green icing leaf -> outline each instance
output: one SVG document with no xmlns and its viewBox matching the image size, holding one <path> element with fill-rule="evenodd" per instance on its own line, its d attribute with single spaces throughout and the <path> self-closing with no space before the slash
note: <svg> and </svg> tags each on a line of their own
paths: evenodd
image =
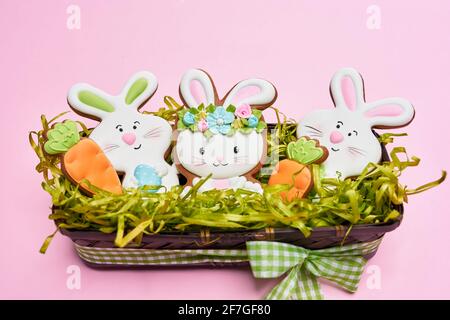
<svg viewBox="0 0 450 320">
<path fill-rule="evenodd" d="M 228 112 L 234 113 L 236 111 L 236 107 L 233 105 L 229 105 L 226 109 L 227 113 Z"/>
<path fill-rule="evenodd" d="M 209 129 L 204 132 L 204 136 L 208 139 L 213 136 L 213 134 Z"/>
<path fill-rule="evenodd" d="M 257 109 L 252 109 L 252 113 L 258 120 L 260 119 L 262 115 L 262 111 Z"/>
<path fill-rule="evenodd" d="M 177 122 L 177 127 L 179 130 L 183 130 L 187 129 L 187 128 L 183 122 L 183 120 L 182 122 L 181 120 Z"/>
<path fill-rule="evenodd" d="M 243 128 L 244 126 L 243 122 L 241 118 L 236 118 L 231 125 L 233 127 L 231 128 L 238 129 Z"/>
<path fill-rule="evenodd" d="M 136 98 L 137 98 L 144 92 L 148 85 L 148 81 L 144 78 L 140 78 L 133 83 L 128 92 L 125 99 L 126 104 L 129 105 L 134 102 Z"/>
<path fill-rule="evenodd" d="M 114 112 L 114 108 L 109 102 L 92 92 L 84 90 L 86 91 L 83 91 L 79 92 L 78 96 L 79 100 L 85 104 L 97 109 L 99 109 L 108 112 Z"/>
<path fill-rule="evenodd" d="M 261 131 L 267 127 L 266 123 L 261 121 L 257 124 L 256 129 L 259 131 Z"/>
<path fill-rule="evenodd" d="M 294 160 L 305 165 L 313 163 L 322 157 L 323 157 L 324 153 L 323 149 L 316 146 L 316 142 L 312 140 L 309 140 L 305 137 L 301 137 L 300 139 L 294 142 L 289 143 L 287 147 L 287 153 L 289 159 Z"/>
<path fill-rule="evenodd" d="M 233 136 L 235 134 L 236 130 L 234 128 L 230 128 L 230 129 L 227 133 L 226 135 L 229 136 Z"/>
<path fill-rule="evenodd" d="M 47 136 L 48 140 L 44 145 L 44 150 L 49 154 L 56 154 L 63 153 L 69 150 L 73 146 L 79 142 L 80 138 L 79 131 L 78 133 L 77 125 L 74 121 L 66 120 L 65 122 L 56 124 L 53 129 L 51 129 L 47 132 Z"/>
<path fill-rule="evenodd" d="M 244 128 L 240 128 L 239 131 L 244 134 L 250 134 L 253 130 L 253 128 L 245 127 Z"/>
</svg>

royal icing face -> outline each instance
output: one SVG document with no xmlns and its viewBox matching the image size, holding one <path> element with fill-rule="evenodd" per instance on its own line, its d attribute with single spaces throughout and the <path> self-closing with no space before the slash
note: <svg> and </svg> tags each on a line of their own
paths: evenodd
<svg viewBox="0 0 450 320">
<path fill-rule="evenodd" d="M 116 96 L 109 95 L 87 84 L 77 84 L 69 90 L 68 101 L 71 107 L 80 114 L 100 120 L 100 124 L 93 130 L 89 137 L 99 145 L 116 170 L 124 173 L 123 186 L 127 188 L 144 185 L 143 181 L 158 183 L 168 188 L 178 184 L 178 179 L 176 169 L 168 164 L 164 159 L 165 154 L 170 145 L 172 129 L 169 123 L 160 117 L 142 114 L 137 110 L 155 93 L 157 86 L 157 81 L 153 74 L 146 72 L 139 72 L 130 79 L 120 94 Z M 148 178 L 157 175 L 152 179 Z"/>
<path fill-rule="evenodd" d="M 180 95 L 187 108 L 179 113 L 178 128 L 179 132 L 175 151 L 179 164 L 179 169 L 183 174 L 198 177 L 205 177 L 212 173 L 211 179 L 237 181 L 241 187 L 244 183 L 246 189 L 262 190 L 259 184 L 248 181 L 252 172 L 259 167 L 265 154 L 265 131 L 266 125 L 262 117 L 261 111 L 272 104 L 276 98 L 276 91 L 273 85 L 263 79 L 249 79 L 240 82 L 231 89 L 224 99 L 219 99 L 213 83 L 208 74 L 201 70 L 191 69 L 184 75 L 180 84 Z M 213 181 L 210 188 L 227 188 L 232 187 L 233 183 L 229 183 Z M 258 184 L 253 189 L 252 184 Z M 234 179 L 241 176 L 243 179 Z"/>
<path fill-rule="evenodd" d="M 231 136 L 219 134 L 214 135 L 209 138 L 205 137 L 203 133 L 199 132 L 193 132 L 185 130 L 180 133 L 177 143 L 179 146 L 176 150 L 178 158 L 185 168 L 197 176 L 202 177 L 212 174 L 212 178 L 217 179 L 223 179 L 243 175 L 250 171 L 258 165 L 263 153 L 263 136 L 253 131 L 248 134 L 237 132 Z"/>
<path fill-rule="evenodd" d="M 297 137 L 306 136 L 317 140 L 328 149 L 329 155 L 327 159 L 323 164 L 325 177 L 339 177 L 344 178 L 359 175 L 369 163 L 377 163 L 381 160 L 382 152 L 380 144 L 371 128 L 392 128 L 404 126 L 411 122 L 414 116 L 414 109 L 410 102 L 401 98 L 388 98 L 367 103 L 364 98 L 364 89 L 362 77 L 356 70 L 349 68 L 343 68 L 333 76 L 330 88 L 335 107 L 334 109 L 314 111 L 300 119 L 297 130 Z"/>
</svg>

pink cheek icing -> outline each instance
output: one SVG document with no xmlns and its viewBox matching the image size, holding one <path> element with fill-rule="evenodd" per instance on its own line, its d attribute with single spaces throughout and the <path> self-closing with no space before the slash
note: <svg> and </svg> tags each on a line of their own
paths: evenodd
<svg viewBox="0 0 450 320">
<path fill-rule="evenodd" d="M 336 144 L 342 142 L 344 138 L 342 134 L 338 131 L 333 131 L 330 135 L 330 142 Z"/>
</svg>

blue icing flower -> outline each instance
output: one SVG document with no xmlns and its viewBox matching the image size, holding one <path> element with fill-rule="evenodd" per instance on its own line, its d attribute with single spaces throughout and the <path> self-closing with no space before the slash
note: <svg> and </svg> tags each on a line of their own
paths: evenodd
<svg viewBox="0 0 450 320">
<path fill-rule="evenodd" d="M 255 128 L 258 124 L 259 121 L 257 117 L 253 115 L 252 115 L 247 119 L 248 122 L 248 126 L 252 128 Z"/>
<path fill-rule="evenodd" d="M 150 166 L 145 164 L 141 164 L 136 167 L 134 171 L 134 175 L 138 183 L 139 187 L 147 185 L 154 186 L 159 186 L 162 184 L 162 180 L 160 176 L 159 176 L 154 168 Z M 157 192 L 157 190 L 147 190 L 150 192 Z"/>
<path fill-rule="evenodd" d="M 195 116 L 191 113 L 190 112 L 186 112 L 184 116 L 183 117 L 183 123 L 188 126 L 193 125 L 195 122 Z"/>
<path fill-rule="evenodd" d="M 214 134 L 219 134 L 217 133 L 226 134 L 231 130 L 231 124 L 235 118 L 234 114 L 225 110 L 225 108 L 221 107 L 217 107 L 213 113 L 209 113 L 206 118 L 209 130 Z"/>
</svg>

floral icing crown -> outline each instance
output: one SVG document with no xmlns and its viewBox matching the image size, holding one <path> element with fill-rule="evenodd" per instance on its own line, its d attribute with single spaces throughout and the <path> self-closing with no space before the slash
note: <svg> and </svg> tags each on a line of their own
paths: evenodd
<svg viewBox="0 0 450 320">
<path fill-rule="evenodd" d="M 226 109 L 222 106 L 216 106 L 212 104 L 206 107 L 202 104 L 196 108 L 185 109 L 178 112 L 179 121 L 177 126 L 179 130 L 184 130 L 188 129 L 194 132 L 201 132 L 208 137 L 217 134 L 221 134 L 231 136 L 236 132 L 248 134 L 254 130 L 259 133 L 263 131 L 267 127 L 266 123 L 262 120 L 262 111 L 251 107 L 249 104 L 242 104 L 237 108 L 233 105 L 229 105 Z"/>
</svg>

